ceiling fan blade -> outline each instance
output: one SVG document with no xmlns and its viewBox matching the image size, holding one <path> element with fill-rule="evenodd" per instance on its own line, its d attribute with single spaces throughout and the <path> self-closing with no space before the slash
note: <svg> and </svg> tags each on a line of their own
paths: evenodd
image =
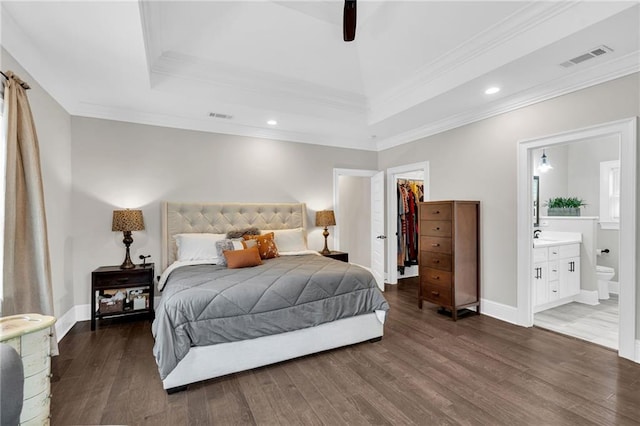
<svg viewBox="0 0 640 426">
<path fill-rule="evenodd" d="M 356 12 L 357 9 L 356 4 L 356 0 L 345 0 L 343 20 L 343 37 L 345 42 L 349 42 L 355 39 L 357 15 Z"/>
</svg>

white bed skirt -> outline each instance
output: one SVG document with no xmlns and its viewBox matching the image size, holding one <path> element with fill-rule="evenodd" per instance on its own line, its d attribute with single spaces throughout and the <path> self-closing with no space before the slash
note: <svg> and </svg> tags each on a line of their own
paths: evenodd
<svg viewBox="0 0 640 426">
<path fill-rule="evenodd" d="M 247 340 L 201 347 L 192 347 L 187 355 L 163 381 L 164 389 L 176 388 L 192 383 L 291 359 L 318 352 L 382 337 L 386 311 L 375 311 L 377 312 L 344 319 L 305 329 Z"/>
</svg>

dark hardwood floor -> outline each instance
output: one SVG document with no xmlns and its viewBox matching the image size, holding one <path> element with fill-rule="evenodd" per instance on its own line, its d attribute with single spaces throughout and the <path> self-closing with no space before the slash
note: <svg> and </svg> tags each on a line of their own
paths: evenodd
<svg viewBox="0 0 640 426">
<path fill-rule="evenodd" d="M 53 359 L 52 400 L 52 425 L 101 424 L 154 425 L 301 424 L 472 425 L 622 425 L 640 424 L 640 365 L 618 358 L 615 352 L 596 345 L 535 328 L 521 328 L 484 316 L 470 316 L 455 322 L 437 313 L 434 305 L 426 304 L 421 312 L 417 307 L 417 287 L 414 279 L 384 293 L 391 306 L 382 341 L 355 345 L 191 385 L 186 391 L 168 396 L 163 390 L 152 353 L 153 342 L 149 322 L 143 321 L 99 326 L 95 332 L 90 331 L 89 322 L 78 323 L 60 343 L 60 356 Z"/>
</svg>

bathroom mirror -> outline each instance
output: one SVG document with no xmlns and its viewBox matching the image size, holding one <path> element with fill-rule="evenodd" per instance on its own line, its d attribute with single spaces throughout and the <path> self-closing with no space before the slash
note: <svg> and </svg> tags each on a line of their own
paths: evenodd
<svg viewBox="0 0 640 426">
<path fill-rule="evenodd" d="M 539 224 L 539 176 L 533 176 L 532 191 L 533 217 L 534 221 L 533 226 L 538 228 Z"/>
</svg>

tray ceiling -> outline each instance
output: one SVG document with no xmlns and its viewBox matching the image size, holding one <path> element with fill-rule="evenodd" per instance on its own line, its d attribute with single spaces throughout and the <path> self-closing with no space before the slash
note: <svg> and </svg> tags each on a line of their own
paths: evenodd
<svg viewBox="0 0 640 426">
<path fill-rule="evenodd" d="M 118 2 L 2 1 L 2 44 L 71 115 L 111 119 L 189 129 L 372 150 L 380 150 L 640 70 L 639 51 L 640 30 L 638 2 L 592 1 L 581 2 L 393 1 L 358 1 L 358 23 L 355 42 L 342 42 L 342 1 L 124 1 Z M 559 65 L 603 45 L 611 51 L 569 67 Z M 502 90 L 488 97 L 483 91 L 494 84 Z M 266 124 L 269 119 L 278 120 L 277 127 Z"/>
</svg>

